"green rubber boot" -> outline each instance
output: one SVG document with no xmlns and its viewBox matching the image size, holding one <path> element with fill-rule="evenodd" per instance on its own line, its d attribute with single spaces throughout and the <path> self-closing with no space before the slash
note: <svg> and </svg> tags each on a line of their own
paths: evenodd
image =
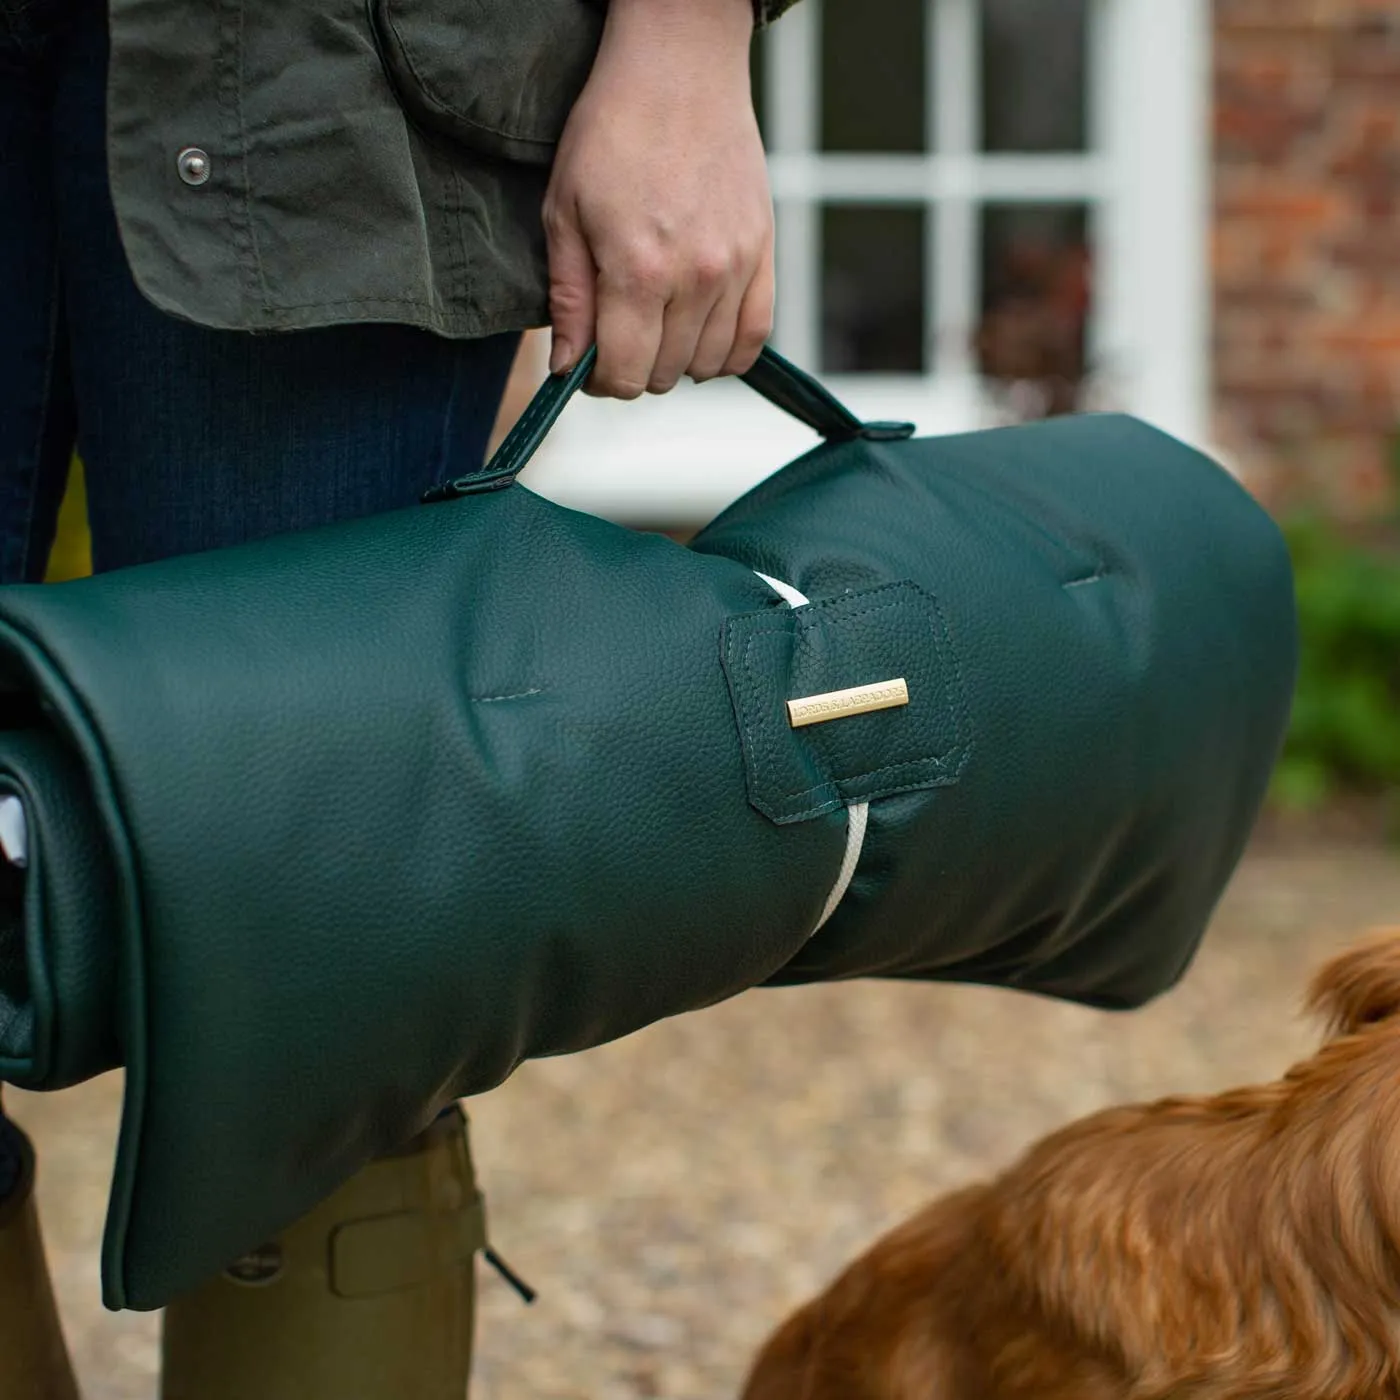
<svg viewBox="0 0 1400 1400">
<path fill-rule="evenodd" d="M 0 1170 L 7 1193 L 0 1202 L 0 1395 L 7 1400 L 77 1400 L 78 1391 L 56 1309 L 33 1196 L 35 1165 L 32 1147 L 17 1127 L 0 1117 Z"/>
<path fill-rule="evenodd" d="M 162 1398 L 170 1400 L 462 1400 L 467 1393 L 474 1326 L 474 1255 L 485 1247 L 485 1217 L 468 1146 L 465 1116 L 454 1107 L 398 1155 L 376 1160 L 289 1230 L 167 1308 L 164 1321 Z"/>
</svg>

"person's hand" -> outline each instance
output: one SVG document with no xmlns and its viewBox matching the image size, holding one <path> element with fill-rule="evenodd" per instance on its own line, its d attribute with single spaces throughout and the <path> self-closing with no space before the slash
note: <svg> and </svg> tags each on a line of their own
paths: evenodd
<svg viewBox="0 0 1400 1400">
<path fill-rule="evenodd" d="M 549 251 L 553 373 L 568 370 L 595 339 L 599 353 L 588 391 L 624 399 L 671 389 L 685 373 L 698 381 L 750 368 L 772 330 L 773 218 L 764 154 L 752 104 L 747 63 L 752 27 L 752 0 L 611 0 L 598 58 L 561 138 L 543 212 Z"/>
</svg>

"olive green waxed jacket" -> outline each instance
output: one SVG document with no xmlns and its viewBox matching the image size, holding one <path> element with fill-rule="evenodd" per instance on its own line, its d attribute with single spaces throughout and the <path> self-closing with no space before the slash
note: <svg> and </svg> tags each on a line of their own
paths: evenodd
<svg viewBox="0 0 1400 1400">
<path fill-rule="evenodd" d="M 604 0 L 213 0 L 199 7 L 159 0 L 110 0 L 109 150 L 112 191 L 124 244 L 136 281 L 149 300 L 174 315 L 213 327 L 273 331 L 370 320 L 414 324 L 449 336 L 478 336 L 547 323 L 547 282 L 540 210 L 555 144 L 590 69 L 601 34 Z M 756 21 L 767 22 L 792 0 L 755 0 Z"/>
</svg>

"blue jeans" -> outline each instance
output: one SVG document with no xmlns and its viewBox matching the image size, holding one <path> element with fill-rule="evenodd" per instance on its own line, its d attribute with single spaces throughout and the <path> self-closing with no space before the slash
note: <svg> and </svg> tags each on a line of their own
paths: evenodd
<svg viewBox="0 0 1400 1400">
<path fill-rule="evenodd" d="M 35 581 L 43 577 L 72 450 L 77 447 L 85 466 L 95 568 L 102 570 L 409 505 L 431 484 L 480 464 L 519 337 L 451 342 L 406 326 L 353 326 L 275 336 L 209 330 L 173 319 L 146 303 L 132 281 L 119 240 L 105 166 L 106 15 L 103 0 L 0 0 L 0 582 Z"/>
</svg>

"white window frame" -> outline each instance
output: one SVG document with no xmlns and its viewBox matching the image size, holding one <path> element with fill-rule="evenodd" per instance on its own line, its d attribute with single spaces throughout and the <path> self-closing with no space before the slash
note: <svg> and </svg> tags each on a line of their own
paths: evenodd
<svg viewBox="0 0 1400 1400">
<path fill-rule="evenodd" d="M 820 6 L 849 0 L 803 0 L 774 27 L 766 41 L 769 164 L 777 215 L 777 347 L 802 366 L 818 366 L 821 206 L 835 202 L 921 204 L 928 208 L 928 375 L 831 375 L 824 380 L 862 416 L 913 419 L 924 434 L 961 431 L 986 424 L 990 411 L 972 359 L 971 338 L 980 315 L 979 211 L 984 203 L 1083 203 L 1090 209 L 1096 280 L 1091 358 L 1106 367 L 1118 405 L 1197 445 L 1206 446 L 1209 415 L 1209 326 L 1210 6 L 1208 0 L 1093 0 L 1089 152 L 1080 155 L 979 153 L 977 0 L 926 0 L 934 80 L 927 154 L 820 154 Z M 562 502 L 628 523 L 658 526 L 700 524 L 785 461 L 812 446 L 812 436 L 737 382 L 720 382 L 626 404 L 580 398 L 565 414 L 525 479 L 531 487 Z"/>
</svg>

